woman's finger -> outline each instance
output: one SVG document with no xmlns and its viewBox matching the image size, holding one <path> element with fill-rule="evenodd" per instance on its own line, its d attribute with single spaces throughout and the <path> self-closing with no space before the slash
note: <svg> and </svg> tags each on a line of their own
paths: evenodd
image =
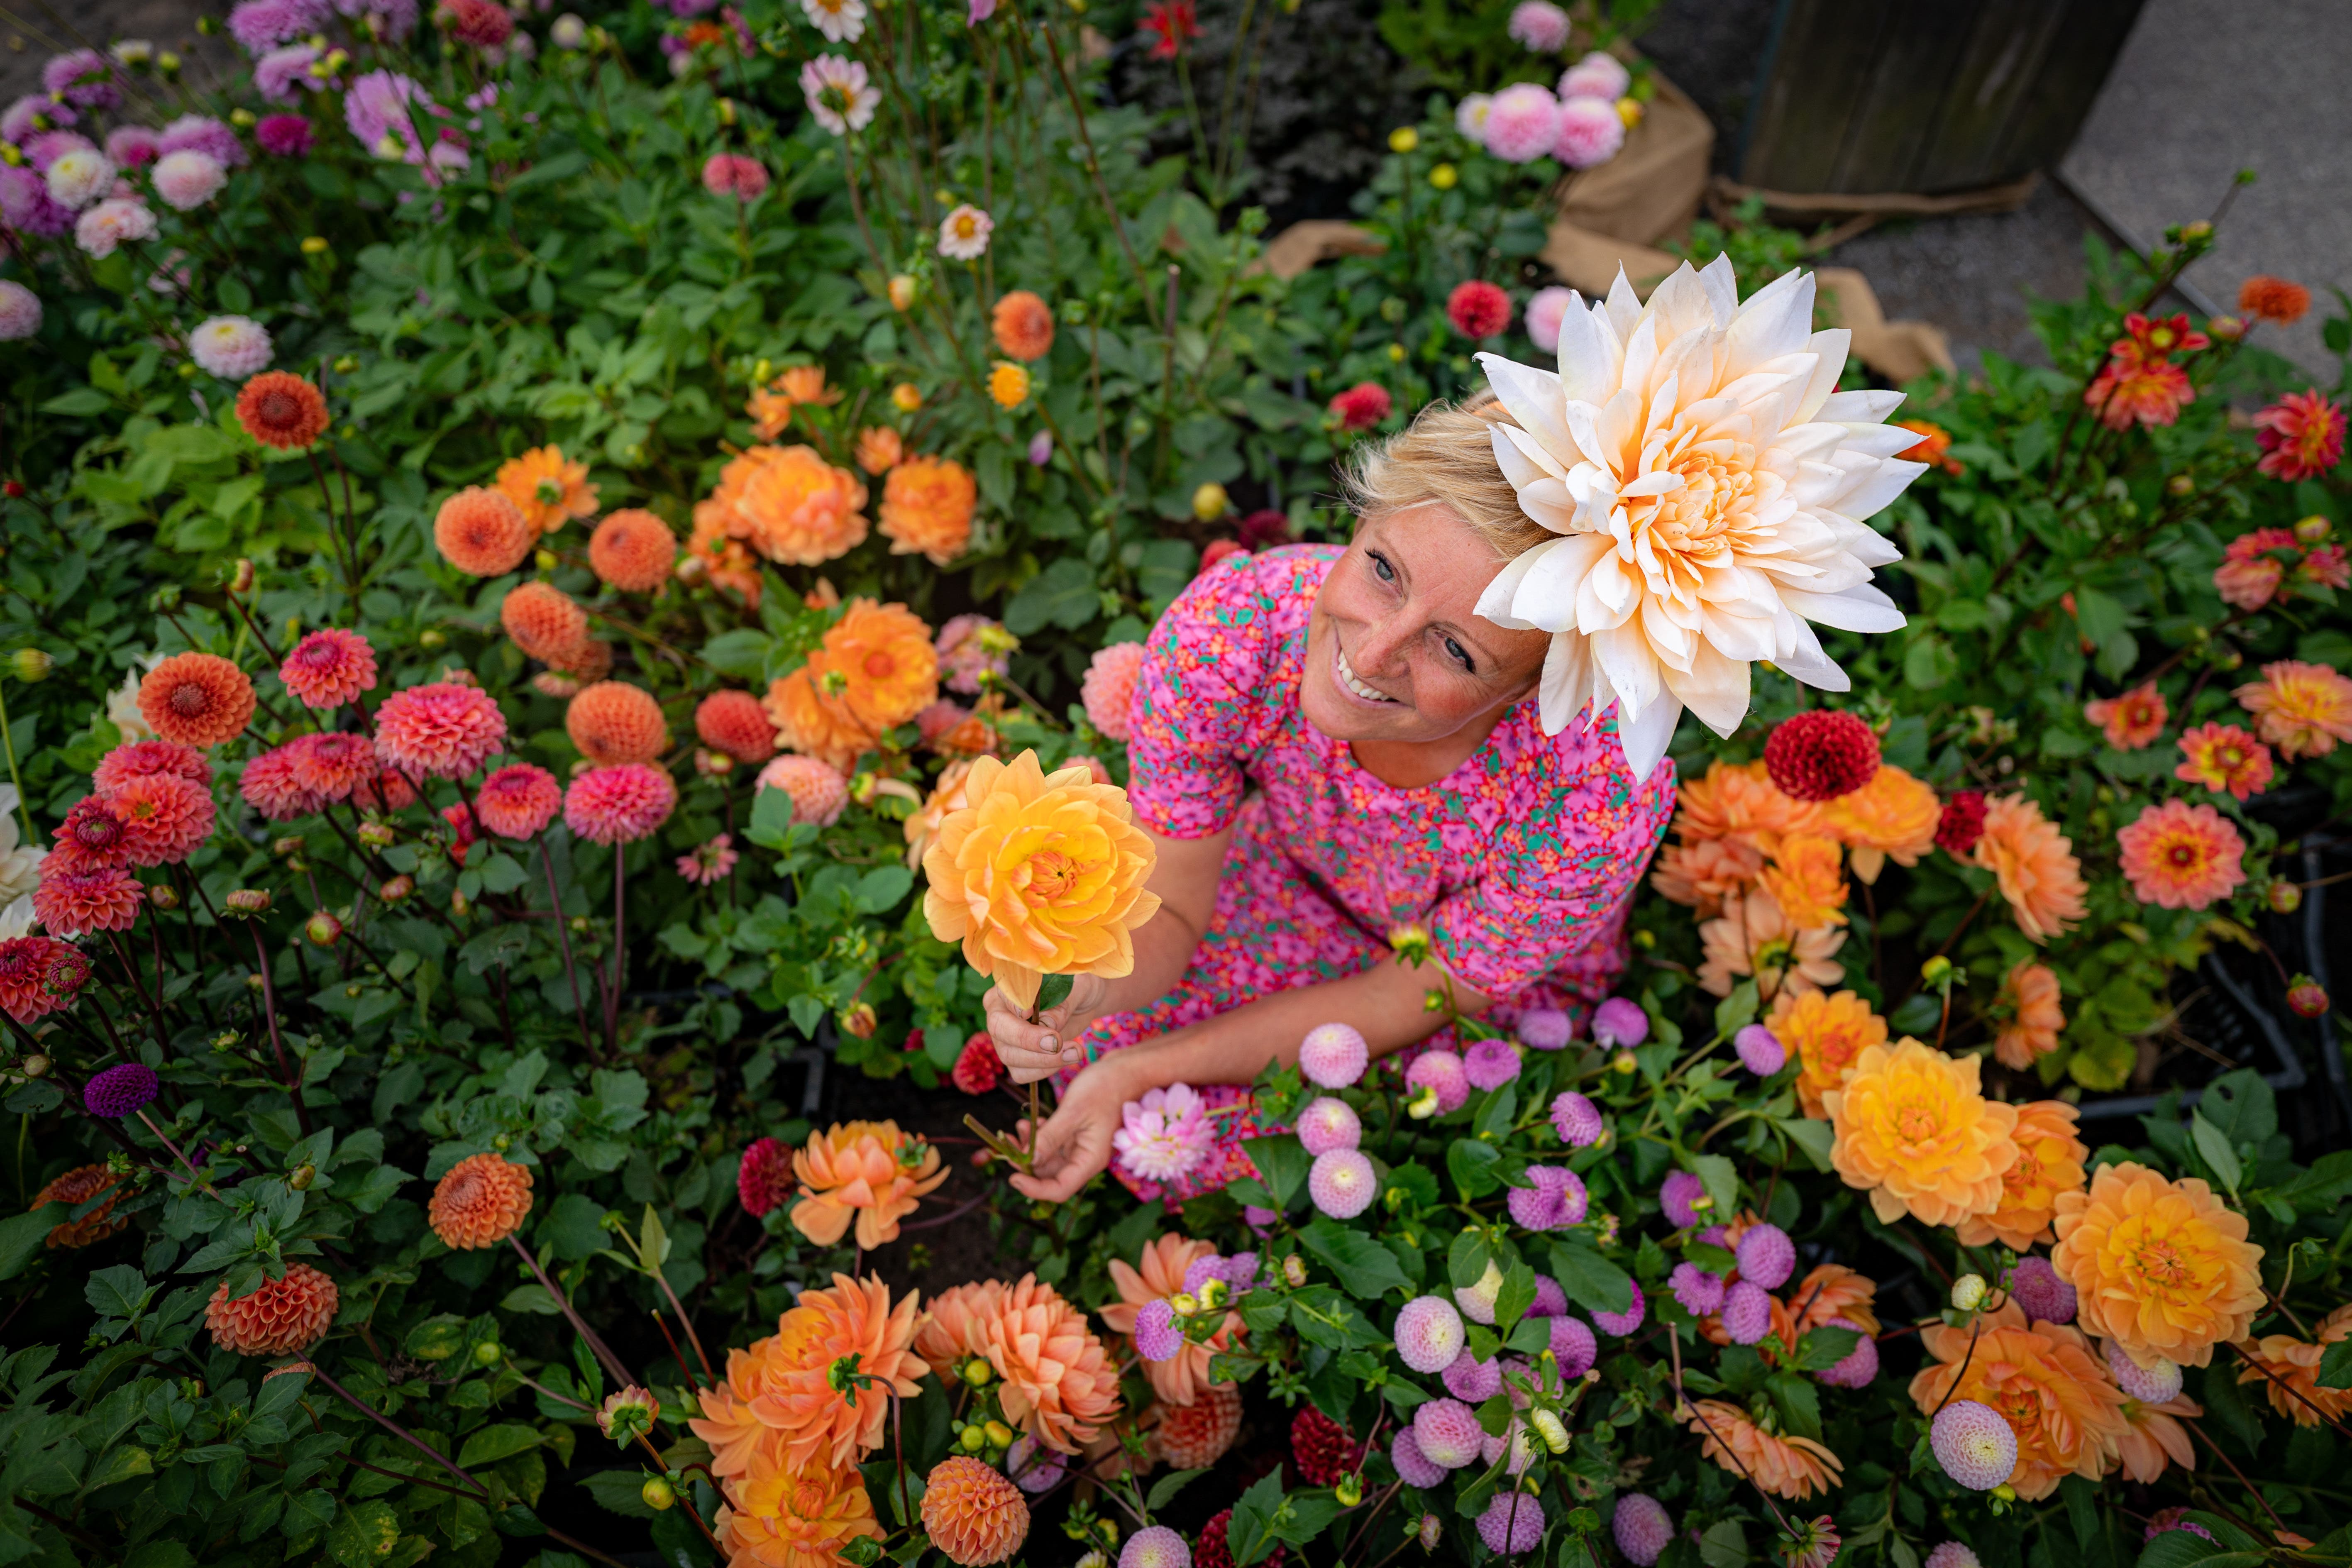
<svg viewBox="0 0 2352 1568">
<path fill-rule="evenodd" d="M 993 987 L 983 1001 L 990 1034 L 1006 1065 L 1017 1072 L 1044 1062 L 1048 1071 L 1083 1064 L 1085 1055 L 1073 1039 L 1065 1038 L 1058 1023 L 1032 1023 L 1015 1002 Z"/>
</svg>

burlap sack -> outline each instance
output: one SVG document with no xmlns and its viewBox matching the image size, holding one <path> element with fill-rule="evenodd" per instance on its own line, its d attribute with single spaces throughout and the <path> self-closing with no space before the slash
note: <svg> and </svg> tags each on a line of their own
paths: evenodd
<svg viewBox="0 0 2352 1568">
<path fill-rule="evenodd" d="M 1619 154 L 1601 165 L 1568 175 L 1557 190 L 1558 219 L 1586 230 L 1645 246 L 1681 237 L 1697 213 L 1706 190 L 1715 133 L 1713 125 L 1693 101 L 1660 73 L 1652 72 L 1655 90 L 1639 123 L 1630 129 Z"/>
</svg>

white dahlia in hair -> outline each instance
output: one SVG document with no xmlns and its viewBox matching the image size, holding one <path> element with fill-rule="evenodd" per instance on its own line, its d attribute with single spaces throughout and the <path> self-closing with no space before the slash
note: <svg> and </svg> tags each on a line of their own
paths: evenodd
<svg viewBox="0 0 2352 1568">
<path fill-rule="evenodd" d="M 1543 728 L 1556 734 L 1580 710 L 1593 722 L 1615 702 L 1623 749 L 1636 777 L 1646 777 L 1664 753 L 1685 707 L 1719 735 L 1731 735 L 1748 711 L 1750 663 L 1769 659 L 1795 679 L 1827 691 L 1849 689 L 1808 623 L 1859 632 L 1894 631 L 1905 618 L 1870 578 L 1900 553 L 1864 521 L 1888 506 L 1927 466 L 1895 456 L 1917 442 L 1916 433 L 1883 423 L 1903 399 L 1898 392 L 1837 392 L 1851 335 L 1843 329 L 1812 332 L 1813 278 L 1792 271 L 1738 302 L 1731 264 L 1721 257 L 1701 273 L 1685 264 L 1641 303 L 1622 271 L 1604 302 L 1572 300 L 1560 321 L 1557 374 L 1485 353 L 1477 356 L 1516 426 L 1496 425 L 1493 447 L 1528 516 L 1559 535 L 1515 558 L 1481 596 L 1477 613 L 1500 626 L 1554 633 L 1538 694 Z"/>
</svg>

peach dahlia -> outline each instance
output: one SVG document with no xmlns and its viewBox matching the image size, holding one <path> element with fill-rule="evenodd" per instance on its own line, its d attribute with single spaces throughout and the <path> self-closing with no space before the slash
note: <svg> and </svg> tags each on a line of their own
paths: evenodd
<svg viewBox="0 0 2352 1568">
<path fill-rule="evenodd" d="M 790 1215 L 795 1228 L 821 1247 L 837 1244 L 856 1220 L 857 1247 L 868 1251 L 897 1238 L 900 1221 L 918 1208 L 919 1199 L 943 1184 L 948 1176 L 935 1145 L 901 1132 L 894 1121 L 853 1121 L 813 1135 L 793 1159 L 802 1197 Z"/>
<path fill-rule="evenodd" d="M 1872 1046 L 1861 1052 L 1843 1083 L 1822 1097 L 1833 1131 L 1832 1163 L 1848 1185 L 1865 1190 L 1882 1224 L 1912 1214 L 1928 1225 L 1951 1225 L 1994 1210 L 2003 1197 L 2002 1177 L 2019 1155 L 2012 1136 L 2019 1115 L 2015 1107 L 1985 1099 L 1979 1087 L 1980 1058 L 1952 1058 L 1906 1037 L 1893 1047 Z"/>
<path fill-rule="evenodd" d="M 2138 1362 L 2159 1358 L 2184 1365 L 2210 1365 L 2214 1344 L 2243 1339 L 2266 1300 L 2258 1269 L 2263 1249 L 2248 1242 L 2249 1221 L 2224 1205 L 2200 1178 L 2168 1179 L 2137 1163 L 2100 1166 L 2085 1191 L 2063 1193 L 2056 1198 L 2052 1266 L 2079 1294 L 2078 1321 L 2088 1332 L 2116 1341 Z"/>
</svg>

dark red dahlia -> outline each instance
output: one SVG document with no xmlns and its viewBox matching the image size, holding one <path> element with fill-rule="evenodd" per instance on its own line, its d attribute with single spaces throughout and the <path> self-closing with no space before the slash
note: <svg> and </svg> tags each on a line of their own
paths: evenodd
<svg viewBox="0 0 2352 1568">
<path fill-rule="evenodd" d="M 1878 741 L 1867 724 L 1853 713 L 1829 710 L 1808 710 L 1782 721 L 1769 737 L 1764 753 L 1768 773 L 1774 784 L 1791 798 L 1820 803 L 1844 795 L 1867 785 L 1881 765 Z"/>
<path fill-rule="evenodd" d="M 951 1080 L 958 1089 L 970 1095 L 983 1095 L 996 1088 L 1005 1075 L 1003 1067 L 988 1033 L 974 1033 L 967 1041 L 951 1070 Z"/>
<path fill-rule="evenodd" d="M 1457 285 L 1450 293 L 1446 308 L 1448 318 L 1456 330 L 1471 339 L 1483 339 L 1501 333 L 1509 324 L 1512 310 L 1509 295 L 1497 284 L 1474 279 Z"/>
<path fill-rule="evenodd" d="M 1215 1515 L 1204 1525 L 1193 1547 L 1192 1568 L 1235 1568 L 1227 1536 L 1234 1510 L 1229 1508 Z M 1277 1542 L 1269 1556 L 1263 1560 L 1265 1568 L 1280 1568 L 1285 1560 L 1286 1547 Z"/>
<path fill-rule="evenodd" d="M 793 1151 L 772 1137 L 760 1137 L 745 1150 L 738 1173 L 739 1197 L 744 1210 L 757 1219 L 788 1200 L 793 1194 Z"/>
<path fill-rule="evenodd" d="M 1261 550 L 1290 542 L 1291 521 L 1285 512 L 1268 508 L 1252 511 L 1240 519 L 1237 528 L 1240 542 L 1245 549 Z"/>
<path fill-rule="evenodd" d="M 1331 399 L 1328 406 L 1344 430 L 1358 431 L 1370 428 L 1389 417 L 1393 406 L 1391 394 L 1377 383 L 1364 382 L 1338 394 Z"/>
<path fill-rule="evenodd" d="M 1345 1430 L 1311 1405 L 1301 1406 L 1291 1426 L 1292 1458 L 1300 1475 L 1308 1486 L 1318 1487 L 1334 1485 L 1356 1465 L 1357 1447 Z"/>
<path fill-rule="evenodd" d="M 1944 804 L 1934 842 L 1954 858 L 1964 858 L 1971 852 L 1983 831 L 1986 816 L 1985 795 L 1979 791 L 1958 791 Z"/>
</svg>

